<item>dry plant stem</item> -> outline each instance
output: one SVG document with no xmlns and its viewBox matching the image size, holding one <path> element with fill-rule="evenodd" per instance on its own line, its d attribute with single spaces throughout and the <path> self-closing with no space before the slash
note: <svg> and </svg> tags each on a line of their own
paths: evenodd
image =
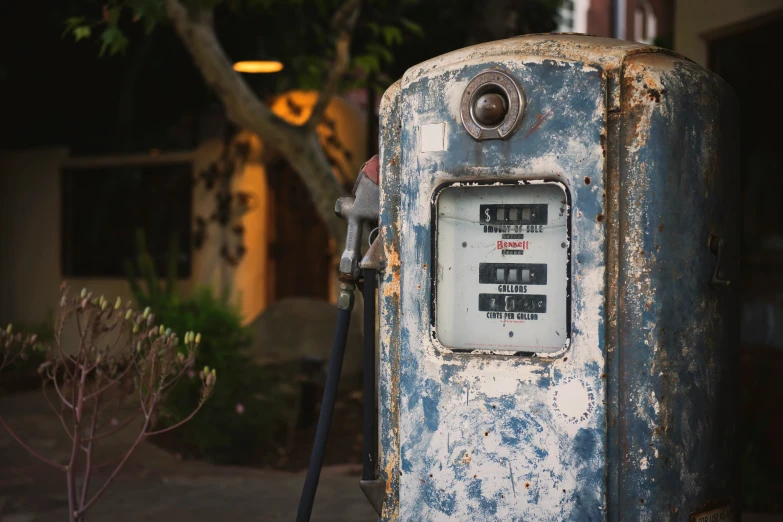
<svg viewBox="0 0 783 522">
<path fill-rule="evenodd" d="M 94 402 L 90 431 L 90 436 L 87 443 L 86 454 L 86 461 L 83 480 L 82 491 L 79 505 L 82 510 L 86 500 L 90 479 L 92 460 L 92 454 L 97 417 L 98 417 L 99 399 L 96 398 Z"/>
<path fill-rule="evenodd" d="M 128 303 L 123 310 L 120 301 L 111 309 L 103 298 L 94 299 L 83 290 L 81 297 L 68 299 L 68 289 L 64 287 L 60 315 L 55 327 L 55 349 L 49 351 L 53 359 L 41 364 L 42 392 L 49 407 L 57 417 L 72 443 L 69 461 L 65 465 L 47 459 L 26 443 L 0 417 L 0 426 L 34 457 L 65 473 L 70 522 L 84 522 L 86 513 L 110 486 L 138 447 L 147 437 L 175 429 L 192 419 L 210 394 L 217 374 L 207 369 L 200 373 L 202 389 L 198 406 L 185 418 L 166 428 L 152 431 L 158 408 L 169 389 L 192 367 L 200 335 L 188 331 L 185 337 L 186 356 L 179 351 L 180 341 L 175 334 L 153 325 L 153 317 L 149 311 L 135 312 Z M 143 414 L 143 423 L 130 446 L 116 458 L 97 465 L 93 463 L 95 443 L 124 429 Z M 62 343 L 64 326 L 69 319 L 75 322 L 79 337 L 77 349 L 68 355 Z M 104 413 L 116 414 L 126 398 L 138 399 L 136 408 L 121 421 L 108 427 Z M 113 468 L 95 493 L 90 496 L 90 484 L 94 482 L 96 470 L 109 466 Z M 60 402 L 59 409 L 51 400 L 47 387 L 50 381 Z M 10 359 L 7 350 L 2 355 L 3 365 Z M 131 336 L 122 336 L 132 325 L 133 331 Z M 123 348 L 121 342 L 130 344 Z M 123 349 L 115 353 L 119 345 Z M 78 485 L 77 475 L 82 478 Z M 83 451 L 84 461 L 80 462 Z"/>
<path fill-rule="evenodd" d="M 66 466 L 57 463 L 46 458 L 29 446 L 16 434 L 2 417 L 0 417 L 0 422 L 8 433 L 26 450 L 33 456 L 43 462 L 51 466 L 64 471 L 66 470 Z"/>
</svg>

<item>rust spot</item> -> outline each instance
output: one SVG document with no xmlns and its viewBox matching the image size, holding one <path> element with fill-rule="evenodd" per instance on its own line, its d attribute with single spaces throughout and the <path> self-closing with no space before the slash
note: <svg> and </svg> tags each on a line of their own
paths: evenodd
<svg viewBox="0 0 783 522">
<path fill-rule="evenodd" d="M 393 244 L 386 247 L 387 266 L 391 270 L 392 276 L 390 282 L 384 285 L 384 296 L 388 298 L 399 297 L 400 293 L 400 257 L 395 245 Z"/>
<path fill-rule="evenodd" d="M 524 137 L 527 138 L 540 127 L 549 116 L 551 116 L 552 112 L 550 109 L 546 114 L 541 115 L 537 115 L 537 119 L 531 128 Z"/>
<path fill-rule="evenodd" d="M 475 478 L 473 479 L 477 478 L 477 474 L 474 474 L 473 478 Z"/>
<path fill-rule="evenodd" d="M 424 479 L 420 479 L 421 484 L 422 483 L 426 483 L 426 480 Z"/>
<path fill-rule="evenodd" d="M 661 232 L 664 230 L 664 225 L 665 224 L 661 223 L 658 228 L 658 231 Z"/>
<path fill-rule="evenodd" d="M 600 145 L 602 149 L 602 153 L 605 158 L 606 154 L 606 135 L 603 133 L 601 133 L 599 139 L 600 137 Z"/>
<path fill-rule="evenodd" d="M 484 434 L 485 437 L 489 435 L 488 431 L 487 433 L 486 431 Z"/>
<path fill-rule="evenodd" d="M 527 482 L 525 482 L 524 485 L 525 488 L 529 488 L 530 486 L 531 485 Z"/>
<path fill-rule="evenodd" d="M 563 357 L 563 360 L 564 362 L 568 360 L 568 358 L 567 357 Z"/>
<path fill-rule="evenodd" d="M 600 377 L 601 379 L 605 379 L 606 377 L 606 373 L 601 373 Z"/>
<path fill-rule="evenodd" d="M 468 464 L 471 462 L 472 458 L 470 454 L 469 453 L 465 453 L 462 459 L 462 463 L 467 465 Z"/>
<path fill-rule="evenodd" d="M 589 176 L 585 176 L 584 181 L 585 185 L 590 185 L 591 183 L 591 178 Z"/>
<path fill-rule="evenodd" d="M 596 217 L 597 222 L 599 223 L 603 222 L 604 216 L 603 214 L 598 214 Z"/>
<path fill-rule="evenodd" d="M 645 499 L 641 498 L 640 501 L 641 504 L 644 504 L 645 503 Z"/>
<path fill-rule="evenodd" d="M 427 268 L 427 264 L 426 263 L 422 265 L 424 269 L 425 268 L 426 269 Z"/>
<path fill-rule="evenodd" d="M 657 103 L 659 103 L 662 95 L 666 94 L 666 90 L 664 89 L 656 89 L 647 87 L 647 95 L 649 98 Z"/>
</svg>

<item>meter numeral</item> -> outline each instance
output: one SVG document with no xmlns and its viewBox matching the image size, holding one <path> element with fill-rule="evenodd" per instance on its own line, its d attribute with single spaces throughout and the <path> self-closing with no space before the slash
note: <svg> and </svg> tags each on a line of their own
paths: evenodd
<svg viewBox="0 0 783 522">
<path fill-rule="evenodd" d="M 532 285 L 543 285 L 547 284 L 547 264 L 498 263 L 479 263 L 479 284 L 489 284 L 518 283 Z"/>
<path fill-rule="evenodd" d="M 500 294 L 479 294 L 479 311 L 500 312 L 546 313 L 547 295 L 541 295 Z"/>
<path fill-rule="evenodd" d="M 546 225 L 548 220 L 548 204 L 487 204 L 485 205 L 480 205 L 480 222 L 485 225 Z"/>
</svg>

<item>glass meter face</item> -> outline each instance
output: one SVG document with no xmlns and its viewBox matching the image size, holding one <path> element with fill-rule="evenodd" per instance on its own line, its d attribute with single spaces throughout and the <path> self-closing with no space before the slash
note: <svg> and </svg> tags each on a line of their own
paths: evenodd
<svg viewBox="0 0 783 522">
<path fill-rule="evenodd" d="M 436 198 L 436 222 L 435 331 L 440 342 L 450 349 L 548 353 L 560 351 L 566 346 L 570 328 L 569 267 L 569 207 L 567 194 L 561 184 L 544 182 L 523 185 L 455 186 L 443 188 Z"/>
</svg>

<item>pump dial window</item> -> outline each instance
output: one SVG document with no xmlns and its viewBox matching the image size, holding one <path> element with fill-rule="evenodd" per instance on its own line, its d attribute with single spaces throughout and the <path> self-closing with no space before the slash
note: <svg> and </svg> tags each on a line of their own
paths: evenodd
<svg viewBox="0 0 783 522">
<path fill-rule="evenodd" d="M 442 344 L 453 349 L 545 353 L 560 351 L 567 343 L 569 332 L 569 274 L 570 238 L 567 195 L 561 184 L 544 182 L 520 185 L 456 186 L 442 188 L 436 199 L 435 333 Z"/>
</svg>

